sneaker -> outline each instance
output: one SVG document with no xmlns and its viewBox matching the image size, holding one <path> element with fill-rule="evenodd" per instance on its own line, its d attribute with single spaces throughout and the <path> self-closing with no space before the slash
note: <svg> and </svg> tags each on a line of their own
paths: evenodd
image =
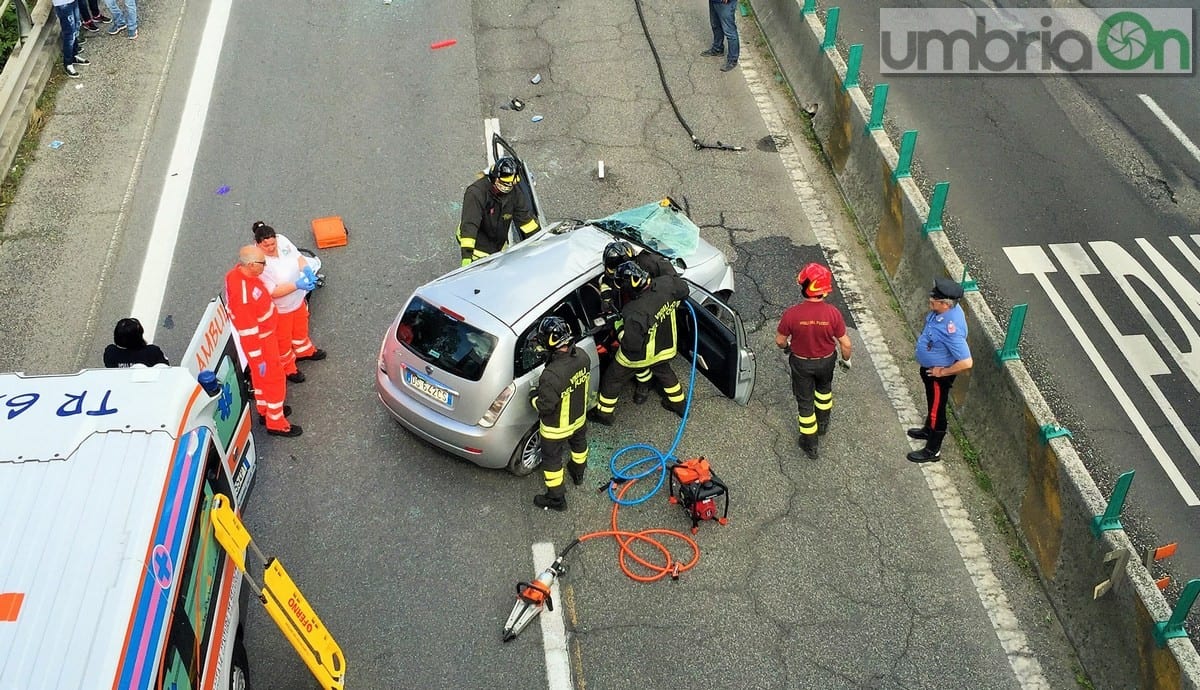
<svg viewBox="0 0 1200 690">
<path fill-rule="evenodd" d="M 77 54 L 74 59 L 74 65 L 91 65 L 90 60 L 89 60 L 81 54 Z"/>
<path fill-rule="evenodd" d="M 103 14 L 99 14 L 93 17 L 93 21 L 97 21 L 102 24 L 109 24 L 114 20 L 110 17 Z"/>
<path fill-rule="evenodd" d="M 118 34 L 124 29 L 125 31 L 126 25 L 122 23 L 113 23 L 111 27 L 108 29 L 107 34 L 111 36 L 114 36 Z"/>
<path fill-rule="evenodd" d="M 723 72 L 728 72 L 732 70 L 737 67 L 737 62 L 728 62 L 719 69 Z"/>
<path fill-rule="evenodd" d="M 64 68 L 66 75 L 71 78 L 78 78 L 81 76 L 80 74 L 73 65 L 66 65 Z"/>
<path fill-rule="evenodd" d="M 137 39 L 138 35 L 138 31 L 135 29 L 131 31 L 130 31 L 128 35 L 128 40 L 133 40 Z"/>
<path fill-rule="evenodd" d="M 268 429 L 267 432 L 269 435 L 286 437 L 299 437 L 302 433 L 302 428 L 296 424 L 292 424 L 289 429 L 285 430 Z"/>
<path fill-rule="evenodd" d="M 709 57 L 716 56 L 724 56 L 724 50 L 710 47 L 710 48 L 700 53 L 701 56 Z"/>
<path fill-rule="evenodd" d="M 286 378 L 289 382 L 296 383 L 303 383 L 306 379 L 305 375 L 301 372 L 298 371 L 293 373 L 286 376 Z"/>
<path fill-rule="evenodd" d="M 87 31 L 95 33 L 100 31 L 99 25 L 98 27 L 93 20 L 89 20 L 82 23 L 82 28 Z"/>
<path fill-rule="evenodd" d="M 324 360 L 327 356 L 327 352 L 321 349 L 316 349 L 314 352 L 306 356 L 300 357 L 296 357 L 297 361 L 319 361 Z"/>
</svg>

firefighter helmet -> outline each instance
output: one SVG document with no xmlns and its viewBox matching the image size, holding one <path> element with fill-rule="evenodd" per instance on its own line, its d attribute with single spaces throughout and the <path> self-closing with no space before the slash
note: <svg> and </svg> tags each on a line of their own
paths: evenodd
<svg viewBox="0 0 1200 690">
<path fill-rule="evenodd" d="M 828 267 L 817 263 L 808 263 L 802 268 L 797 277 L 797 284 L 801 286 L 804 296 L 808 298 L 823 298 L 833 292 L 833 276 Z"/>
<path fill-rule="evenodd" d="M 571 343 L 572 333 L 569 325 L 563 318 L 556 316 L 548 316 L 543 318 L 539 324 L 537 332 L 539 343 L 551 351 Z"/>
<path fill-rule="evenodd" d="M 633 259 L 633 247 L 628 242 L 621 240 L 610 242 L 604 249 L 603 258 L 605 272 L 611 275 L 615 272 L 618 266 L 623 263 Z"/>
<path fill-rule="evenodd" d="M 641 292 L 649 286 L 650 276 L 648 272 L 633 261 L 625 261 L 618 266 L 615 272 L 615 282 L 619 288 L 630 290 L 635 293 Z"/>
<path fill-rule="evenodd" d="M 496 160 L 488 174 L 498 192 L 506 193 L 512 190 L 516 183 L 520 181 L 519 172 L 519 168 L 516 159 L 506 156 Z"/>
</svg>

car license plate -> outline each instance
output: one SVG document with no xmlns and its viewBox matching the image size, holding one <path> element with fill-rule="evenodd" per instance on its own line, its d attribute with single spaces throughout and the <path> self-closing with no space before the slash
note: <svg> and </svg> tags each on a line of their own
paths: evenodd
<svg viewBox="0 0 1200 690">
<path fill-rule="evenodd" d="M 442 404 L 449 408 L 453 408 L 455 395 L 447 389 L 416 373 L 412 370 L 406 367 L 404 370 L 404 380 L 407 385 Z"/>
</svg>

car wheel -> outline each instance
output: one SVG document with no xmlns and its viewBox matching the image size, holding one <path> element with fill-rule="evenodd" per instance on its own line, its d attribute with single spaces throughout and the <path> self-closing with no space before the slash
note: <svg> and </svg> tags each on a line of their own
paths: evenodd
<svg viewBox="0 0 1200 690">
<path fill-rule="evenodd" d="M 229 690 L 249 690 L 250 686 L 248 668 L 248 656 L 246 651 L 240 629 L 236 638 L 232 656 Z"/>
<path fill-rule="evenodd" d="M 534 425 L 529 432 L 524 435 L 514 451 L 507 466 L 508 471 L 516 476 L 522 477 L 530 474 L 541 464 L 541 454 L 540 437 L 538 433 L 538 426 Z"/>
</svg>

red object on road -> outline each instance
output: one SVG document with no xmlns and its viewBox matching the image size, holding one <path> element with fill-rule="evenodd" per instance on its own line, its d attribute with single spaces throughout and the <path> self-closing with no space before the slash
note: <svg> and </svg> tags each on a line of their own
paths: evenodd
<svg viewBox="0 0 1200 690">
<path fill-rule="evenodd" d="M 434 50 L 452 46 L 457 43 L 456 39 L 449 39 L 432 43 L 430 47 Z"/>
</svg>

